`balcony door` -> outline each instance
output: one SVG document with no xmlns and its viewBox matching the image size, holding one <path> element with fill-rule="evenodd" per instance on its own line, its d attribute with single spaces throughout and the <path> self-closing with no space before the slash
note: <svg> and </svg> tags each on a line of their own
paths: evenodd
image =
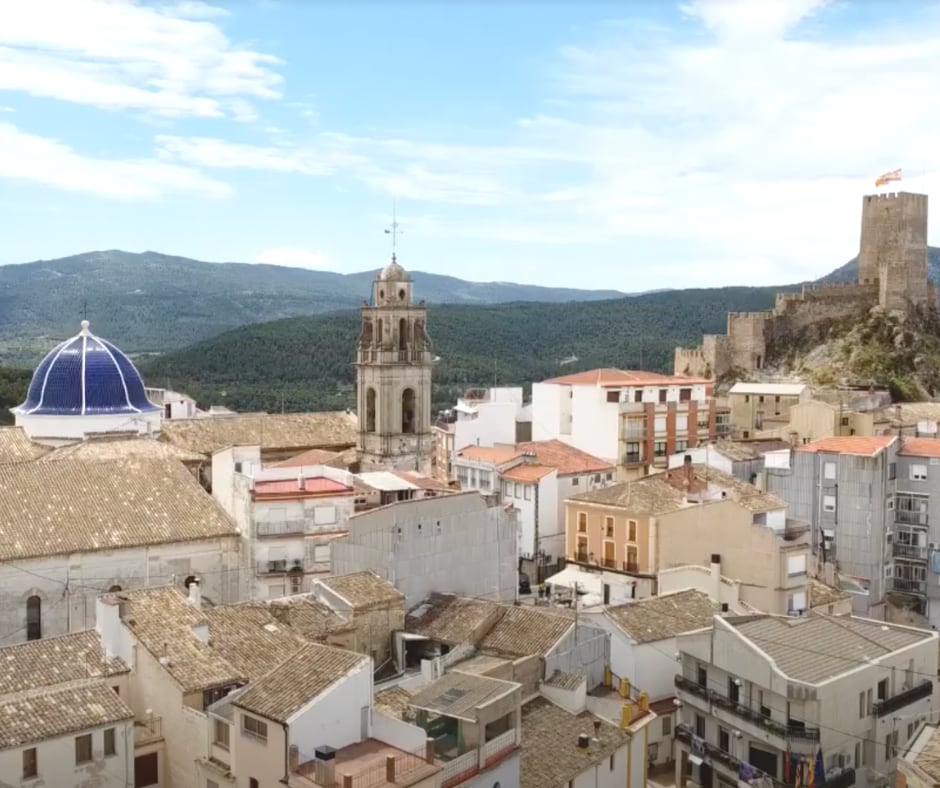
<svg viewBox="0 0 940 788">
<path fill-rule="evenodd" d="M 612 568 L 616 567 L 616 549 L 614 541 L 605 541 L 603 549 L 603 565 L 608 568 Z"/>
</svg>

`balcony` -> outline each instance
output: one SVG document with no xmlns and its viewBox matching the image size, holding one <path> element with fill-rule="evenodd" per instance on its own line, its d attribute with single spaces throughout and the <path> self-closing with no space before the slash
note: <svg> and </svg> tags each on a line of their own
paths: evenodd
<svg viewBox="0 0 940 788">
<path fill-rule="evenodd" d="M 613 558 L 602 558 L 602 564 L 603 568 L 612 569 L 616 569 L 618 566 L 618 562 Z"/>
<path fill-rule="evenodd" d="M 921 561 L 926 561 L 928 557 L 928 548 L 924 546 L 899 543 L 894 541 L 893 548 L 893 555 L 897 558 Z"/>
<path fill-rule="evenodd" d="M 637 452 L 629 452 L 624 455 L 624 464 L 629 466 L 630 465 L 637 465 L 642 464 L 643 461 L 641 457 L 641 453 Z"/>
<path fill-rule="evenodd" d="M 163 739 L 162 728 L 162 717 L 151 716 L 146 718 L 134 720 L 134 747 L 141 747 Z"/>
<path fill-rule="evenodd" d="M 280 536 L 291 535 L 303 535 L 305 528 L 305 522 L 301 520 L 255 522 L 256 533 L 258 537 Z"/>
<path fill-rule="evenodd" d="M 926 580 L 914 580 L 906 578 L 898 578 L 896 577 L 888 580 L 890 589 L 899 593 L 913 594 L 922 596 L 926 594 Z"/>
<path fill-rule="evenodd" d="M 928 679 L 888 699 L 874 703 L 872 709 L 872 715 L 879 718 L 887 715 L 919 700 L 931 697 L 933 690 L 933 682 Z"/>
<path fill-rule="evenodd" d="M 277 560 L 262 560 L 256 562 L 256 572 L 258 575 L 281 574 L 285 574 L 289 572 L 304 572 L 303 562 L 299 559 L 290 560 L 286 559 L 279 559 Z"/>
<path fill-rule="evenodd" d="M 784 541 L 796 541 L 810 532 L 811 528 L 809 523 L 803 521 L 787 518 L 782 535 Z"/>
<path fill-rule="evenodd" d="M 752 709 L 714 691 L 703 687 L 697 683 L 678 674 L 675 678 L 675 684 L 678 689 L 690 693 L 727 712 L 783 739 L 816 742 L 820 741 L 820 732 L 818 728 L 807 727 L 803 725 L 787 725 L 773 720 Z"/>
<path fill-rule="evenodd" d="M 902 524 L 915 525 L 926 527 L 928 526 L 928 514 L 924 512 L 897 508 L 895 511 L 895 521 Z"/>
</svg>

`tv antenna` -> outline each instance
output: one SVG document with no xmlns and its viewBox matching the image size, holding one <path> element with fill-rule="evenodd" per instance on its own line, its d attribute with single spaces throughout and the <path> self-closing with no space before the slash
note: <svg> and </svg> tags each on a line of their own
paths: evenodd
<svg viewBox="0 0 940 788">
<path fill-rule="evenodd" d="M 397 238 L 398 235 L 402 234 L 399 223 L 397 222 L 396 207 L 395 201 L 393 201 L 393 219 L 390 228 L 385 228 L 384 233 L 391 236 L 393 255 L 392 253 L 393 262 L 396 256 Z"/>
</svg>

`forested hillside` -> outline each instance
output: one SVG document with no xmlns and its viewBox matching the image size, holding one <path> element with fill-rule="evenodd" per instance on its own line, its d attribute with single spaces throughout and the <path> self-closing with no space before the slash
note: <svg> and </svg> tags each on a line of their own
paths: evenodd
<svg viewBox="0 0 940 788">
<path fill-rule="evenodd" d="M 434 375 L 436 406 L 447 406 L 467 385 L 520 384 L 601 365 L 671 371 L 675 345 L 700 343 L 702 333 L 724 331 L 727 310 L 757 310 L 771 307 L 777 288 L 723 288 L 711 290 L 671 291 L 613 300 L 557 304 L 523 303 L 483 306 L 453 305 L 431 306 L 427 325 L 438 357 Z M 353 407 L 354 347 L 359 328 L 357 311 L 343 311 L 330 314 L 259 324 L 232 331 L 188 348 L 138 362 L 149 385 L 168 385 L 190 392 L 202 405 L 223 403 L 237 410 L 296 410 Z"/>
<path fill-rule="evenodd" d="M 31 371 L 25 369 L 9 368 L 0 367 L 0 425 L 13 423 L 13 416 L 9 412 L 9 408 L 16 406 L 24 400 L 31 376 Z"/>
</svg>

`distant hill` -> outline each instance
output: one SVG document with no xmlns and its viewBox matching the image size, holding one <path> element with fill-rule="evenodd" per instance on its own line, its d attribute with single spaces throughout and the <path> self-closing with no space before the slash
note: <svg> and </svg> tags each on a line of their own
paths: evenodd
<svg viewBox="0 0 940 788">
<path fill-rule="evenodd" d="M 675 345 L 700 343 L 702 333 L 724 331 L 728 310 L 754 311 L 771 307 L 778 288 L 727 288 L 706 290 L 676 290 L 602 301 L 566 303 L 517 303 L 493 305 L 430 305 L 428 327 L 436 354 L 441 357 L 434 372 L 436 406 L 450 405 L 462 390 L 470 385 L 519 384 L 599 366 L 671 370 Z M 359 315 L 352 310 L 248 326 L 188 347 L 139 362 L 144 378 L 152 385 L 169 385 L 189 392 L 203 404 L 225 404 L 238 410 L 281 410 L 327 409 L 353 406 L 354 346 L 359 328 Z M 576 363 L 560 364 L 574 355 Z"/>
<path fill-rule="evenodd" d="M 823 282 L 852 282 L 857 280 L 858 261 L 856 257 L 818 281 Z M 936 285 L 940 285 L 940 247 L 928 247 L 928 279 Z"/>
<path fill-rule="evenodd" d="M 0 361 L 7 363 L 32 363 L 56 341 L 76 333 L 85 300 L 95 333 L 115 339 L 128 352 L 159 351 L 186 346 L 242 325 L 354 307 L 369 296 L 376 269 L 348 275 L 277 266 L 241 263 L 210 263 L 151 252 L 136 254 L 119 251 L 92 252 L 54 260 L 0 266 Z M 616 290 L 582 290 L 507 283 L 473 283 L 453 277 L 414 272 L 415 287 L 422 297 L 433 303 L 492 303 L 526 301 L 555 302 L 607 299 L 624 295 Z"/>
</svg>

